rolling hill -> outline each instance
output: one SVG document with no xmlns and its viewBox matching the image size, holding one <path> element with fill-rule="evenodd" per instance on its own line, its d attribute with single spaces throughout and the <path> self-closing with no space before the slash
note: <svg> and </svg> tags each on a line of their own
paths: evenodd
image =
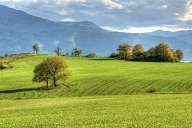
<svg viewBox="0 0 192 128">
<path fill-rule="evenodd" d="M 192 93 L 192 82 L 191 78 L 192 72 L 192 65 L 188 63 L 159 63 L 137 62 L 131 62 L 116 60 L 106 59 L 102 58 L 94 59 L 83 58 L 73 57 L 65 57 L 68 64 L 71 76 L 65 83 L 66 86 L 61 86 L 55 89 L 46 91 L 42 90 L 39 90 L 39 87 L 45 86 L 45 83 L 32 83 L 33 71 L 34 67 L 42 61 L 48 55 L 39 55 L 37 56 L 33 56 L 20 59 L 12 63 L 13 68 L 1 71 L 0 78 L 0 99 L 7 99 L 34 98 L 51 97 L 74 96 L 89 96 L 112 95 L 142 94 L 146 94 L 151 92 L 158 93 Z"/>
<path fill-rule="evenodd" d="M 172 47 L 182 49 L 185 53 L 185 60 L 192 60 L 192 38 L 191 40 L 192 32 L 190 31 L 181 31 L 176 33 L 159 31 L 159 32 L 139 34 L 114 32 L 108 31 L 103 29 L 97 25 L 93 23 L 88 21 L 76 22 L 55 22 L 28 14 L 22 11 L 17 10 L 0 5 L 0 54 L 20 52 L 27 52 L 31 51 L 31 45 L 35 42 L 41 43 L 43 52 L 53 52 L 54 48 L 58 46 L 62 47 L 65 51 L 70 53 L 74 47 L 79 47 L 83 49 L 85 53 L 91 52 L 95 52 L 100 55 L 108 55 L 112 52 L 115 51 L 119 43 L 124 42 L 131 42 L 134 44 L 140 42 L 144 45 L 146 49 L 153 46 L 162 41 L 169 42 Z"/>
</svg>

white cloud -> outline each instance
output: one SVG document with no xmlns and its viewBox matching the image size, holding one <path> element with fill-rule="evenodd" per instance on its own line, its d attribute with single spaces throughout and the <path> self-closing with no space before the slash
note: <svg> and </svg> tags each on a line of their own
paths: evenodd
<svg viewBox="0 0 192 128">
<path fill-rule="evenodd" d="M 103 3 L 107 6 L 112 9 L 122 9 L 123 8 L 123 4 L 121 4 L 118 2 L 116 2 L 112 0 L 102 0 Z"/>
<path fill-rule="evenodd" d="M 162 5 L 161 8 L 166 8 L 164 9 L 168 8 L 168 5 Z"/>
<path fill-rule="evenodd" d="M 3 2 L 7 2 L 13 4 L 20 4 L 24 5 L 29 4 L 41 4 L 42 6 L 42 4 L 57 5 L 62 6 L 74 3 L 84 3 L 88 1 L 86 0 L 1 0 L 0 2 L 3 3 Z"/>
<path fill-rule="evenodd" d="M 192 25 L 191 27 L 187 26 L 171 25 L 162 25 L 164 26 L 159 26 L 143 27 L 125 27 L 121 28 L 123 27 L 117 27 L 105 26 L 101 27 L 107 30 L 119 32 L 132 33 L 140 33 L 153 32 L 159 30 L 165 31 L 169 31 L 174 32 L 179 31 L 192 30 Z"/>
<path fill-rule="evenodd" d="M 190 22 L 184 22 L 192 20 L 192 0 L 0 0 L 0 4 L 6 5 L 17 9 L 22 10 L 30 14 L 55 21 L 75 21 L 90 21 L 94 22 L 99 25 L 104 26 L 160 26 L 168 24 L 180 24 L 178 25 L 186 24 L 190 24 Z M 146 31 L 150 31 L 154 28 L 146 28 L 145 27 Z M 136 28 L 132 28 L 131 31 L 136 31 Z M 127 27 L 126 29 L 123 31 L 127 31 Z"/>
<path fill-rule="evenodd" d="M 103 5 L 109 7 L 107 8 L 115 9 L 119 9 L 123 8 L 123 4 L 122 4 L 119 2 L 117 2 L 113 0 L 1 0 L 0 3 L 7 2 L 13 4 L 17 4 L 21 3 L 22 5 L 27 4 L 47 4 L 51 5 L 64 6 L 76 3 L 77 4 L 84 4 L 88 3 L 97 4 L 99 3 Z"/>
<path fill-rule="evenodd" d="M 180 20 L 187 21 L 191 21 L 192 19 L 192 0 L 189 0 L 186 5 L 186 14 L 185 12 L 184 16 L 180 17 Z"/>
<path fill-rule="evenodd" d="M 75 22 L 76 20 L 72 18 L 64 18 L 66 19 L 62 19 L 59 21 L 64 22 Z"/>
</svg>

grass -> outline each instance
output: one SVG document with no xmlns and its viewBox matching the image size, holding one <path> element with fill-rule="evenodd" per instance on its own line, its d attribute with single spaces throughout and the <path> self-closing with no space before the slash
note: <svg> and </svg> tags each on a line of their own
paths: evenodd
<svg viewBox="0 0 192 128">
<path fill-rule="evenodd" d="M 32 83 L 33 69 L 36 64 L 40 63 L 43 59 L 47 57 L 46 55 L 40 55 L 38 56 L 26 57 L 26 58 L 17 60 L 12 64 L 14 68 L 6 70 L 1 71 L 0 78 L 0 91 L 11 90 L 15 90 L 22 89 L 14 93 L 0 93 L 0 99 L 10 99 L 14 98 L 18 99 L 23 98 L 33 98 L 69 96 L 88 96 L 111 95 L 141 94 L 148 93 L 192 93 L 192 64 L 178 63 L 159 63 L 137 62 L 130 62 L 114 60 L 106 59 L 93 59 L 70 57 L 65 57 L 66 60 L 70 68 L 71 75 L 70 79 L 65 82 L 66 86 L 62 86 L 57 88 L 53 90 L 46 91 L 40 90 L 40 91 L 33 89 L 44 85 L 44 83 Z M 29 89 L 25 91 L 25 89 Z"/>
<path fill-rule="evenodd" d="M 41 56 L 35 56 L 31 57 L 27 57 L 23 59 L 19 59 L 10 64 L 14 67 L 13 68 L 5 70 L 0 71 L 0 90 L 11 90 L 24 88 L 28 88 L 40 86 L 40 84 L 38 84 L 32 83 L 33 71 L 34 66 L 40 62 L 45 57 Z"/>
<path fill-rule="evenodd" d="M 0 100 L 0 127 L 5 128 L 71 128 L 150 128 L 188 128 L 192 127 L 192 107 L 192 95 L 162 95 L 143 95 L 121 96 L 88 97 L 54 98 L 37 99 L 19 100 Z"/>
<path fill-rule="evenodd" d="M 31 56 L 16 60 L 11 64 L 13 68 L 0 71 L 0 127 L 5 128 L 88 128 L 169 128 L 188 128 L 192 127 L 192 94 L 187 94 L 192 92 L 192 64 L 176 63 L 158 63 L 136 62 L 130 62 L 106 59 L 94 59 L 70 57 L 64 57 L 70 68 L 71 76 L 63 85 L 51 90 L 40 90 L 39 87 L 43 87 L 44 83 L 32 83 L 33 69 L 35 65 L 40 63 L 48 55 L 39 55 L 37 56 Z M 161 94 L 159 93 L 171 93 L 169 94 Z M 128 94 L 138 94 L 136 95 L 126 95 Z M 175 93 L 183 93 L 181 94 L 173 94 Z"/>
</svg>

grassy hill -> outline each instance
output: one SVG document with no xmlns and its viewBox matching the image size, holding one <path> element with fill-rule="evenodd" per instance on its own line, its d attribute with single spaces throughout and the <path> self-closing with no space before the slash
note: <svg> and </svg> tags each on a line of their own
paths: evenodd
<svg viewBox="0 0 192 128">
<path fill-rule="evenodd" d="M 27 57 L 23 59 L 20 59 L 12 63 L 13 68 L 11 69 L 1 71 L 0 78 L 0 99 L 11 98 L 35 98 L 48 97 L 69 96 L 73 96 L 114 95 L 136 94 L 140 94 L 152 92 L 159 93 L 190 93 L 192 90 L 192 64 L 176 63 L 157 63 L 135 62 L 130 62 L 114 60 L 106 59 L 93 59 L 70 57 L 65 57 L 66 60 L 70 68 L 69 67 L 71 74 L 70 79 L 65 82 L 65 87 L 64 85 L 52 90 L 46 91 L 37 89 L 45 84 L 33 83 L 32 81 L 33 73 L 33 69 L 36 64 L 40 63 L 43 59 L 47 57 L 46 55 L 39 55 L 37 56 Z"/>
<path fill-rule="evenodd" d="M 93 59 L 70 57 L 65 57 L 71 73 L 70 79 L 66 81 L 63 85 L 51 90 L 40 90 L 39 87 L 41 87 L 45 84 L 33 83 L 32 80 L 34 66 L 42 61 L 48 55 L 40 55 L 36 56 L 32 56 L 17 60 L 12 63 L 13 68 L 0 71 L 0 127 L 13 128 L 59 128 L 63 127 L 68 128 L 125 128 L 129 127 L 134 128 L 159 128 L 172 127 L 187 128 L 192 126 L 192 116 L 191 112 L 192 98 L 192 94 L 185 94 L 192 92 L 192 81 L 191 77 L 192 73 L 192 64 L 176 63 L 157 63 L 135 62 L 130 62 L 106 59 Z M 158 94 L 161 93 L 185 93 L 184 94 Z M 156 93 L 155 95 L 147 94 L 151 92 Z M 126 96 L 126 94 L 139 94 L 137 95 L 132 95 Z"/>
</svg>

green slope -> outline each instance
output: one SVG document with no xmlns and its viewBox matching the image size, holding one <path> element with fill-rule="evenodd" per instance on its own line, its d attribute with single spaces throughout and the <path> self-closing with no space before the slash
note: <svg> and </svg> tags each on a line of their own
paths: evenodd
<svg viewBox="0 0 192 128">
<path fill-rule="evenodd" d="M 64 84 L 68 86 L 63 86 L 57 88 L 57 89 L 46 91 L 32 91 L 20 92 L 8 94 L 0 94 L 0 98 L 9 98 L 13 97 L 20 98 L 24 97 L 29 98 L 49 97 L 68 96 L 78 96 L 103 95 L 136 94 L 145 93 L 149 90 L 154 90 L 158 93 L 187 93 L 192 91 L 192 64 L 174 63 L 156 63 L 134 62 L 130 62 L 114 60 L 91 59 L 71 57 L 65 57 L 66 60 L 70 68 L 71 76 L 69 80 Z M 44 84 L 35 84 L 31 81 L 33 74 L 33 69 L 35 65 L 41 62 L 41 60 L 47 57 L 46 55 L 42 55 L 25 58 L 18 60 L 13 63 L 14 68 L 6 70 L 0 72 L 0 91 L 7 90 L 14 90 L 26 88 L 32 88 L 41 86 Z"/>
<path fill-rule="evenodd" d="M 93 97 L 71 98 L 59 98 L 20 100 L 0 100 L 0 127 L 3 128 L 192 128 L 192 107 L 192 95 L 134 95 L 132 96 L 121 96 Z"/>
</svg>

